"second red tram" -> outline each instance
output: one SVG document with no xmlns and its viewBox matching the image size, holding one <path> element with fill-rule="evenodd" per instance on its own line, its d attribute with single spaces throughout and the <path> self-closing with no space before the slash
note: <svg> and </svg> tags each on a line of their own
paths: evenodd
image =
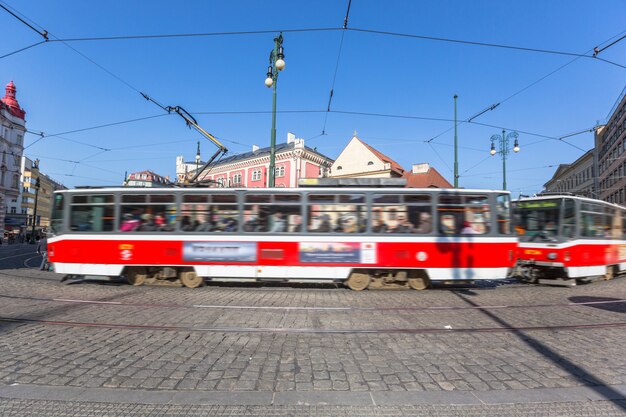
<svg viewBox="0 0 626 417">
<path fill-rule="evenodd" d="M 557 280 L 568 281 L 573 284 L 577 281 L 588 281 L 601 276 L 609 280 L 626 269 L 626 208 L 603 201 L 575 196 L 563 195 L 546 195 L 537 197 L 521 199 L 513 202 L 515 227 L 519 239 L 518 262 L 518 273 L 522 279 L 532 282 L 538 282 L 544 280 Z"/>
</svg>

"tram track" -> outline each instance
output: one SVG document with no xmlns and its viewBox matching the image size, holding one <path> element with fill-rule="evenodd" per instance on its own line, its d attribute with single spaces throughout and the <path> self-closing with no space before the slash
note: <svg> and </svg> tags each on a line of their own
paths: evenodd
<svg viewBox="0 0 626 417">
<path fill-rule="evenodd" d="M 160 331 L 218 333 L 268 333 L 291 334 L 431 334 L 454 333 L 489 333 L 508 332 L 513 333 L 533 331 L 550 331 L 618 328 L 626 327 L 626 322 L 564 325 L 542 326 L 528 326 L 510 327 L 504 326 L 473 328 L 438 328 L 434 327 L 420 328 L 411 328 L 333 329 L 307 328 L 253 327 L 212 327 L 141 325 L 117 323 L 102 323 L 46 320 L 30 318 L 0 317 L 0 322 L 6 323 L 30 325 L 61 326 L 79 328 L 95 328 Z"/>
<path fill-rule="evenodd" d="M 515 309 L 530 308 L 545 308 L 591 306 L 626 303 L 626 299 L 617 299 L 593 301 L 546 304 L 514 305 L 455 306 L 422 306 L 382 307 L 347 307 L 269 306 L 235 305 L 193 304 L 188 305 L 172 303 L 139 303 L 116 301 L 106 301 L 83 299 L 21 296 L 4 294 L 0 294 L 0 298 L 19 300 L 82 304 L 103 305 L 137 307 L 152 308 L 193 309 L 252 310 L 279 311 L 326 311 L 330 312 L 363 311 L 367 312 L 386 311 L 428 311 L 473 310 Z"/>
</svg>

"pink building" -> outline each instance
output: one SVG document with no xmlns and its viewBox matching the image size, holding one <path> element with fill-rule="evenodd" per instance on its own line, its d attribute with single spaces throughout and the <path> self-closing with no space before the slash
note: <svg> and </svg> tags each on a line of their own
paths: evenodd
<svg viewBox="0 0 626 417">
<path fill-rule="evenodd" d="M 221 159 L 218 163 L 206 169 L 199 177 L 198 181 L 215 181 L 217 187 L 232 187 L 267 188 L 269 179 L 270 147 L 260 148 L 254 144 L 251 152 L 235 155 Z M 296 138 L 294 134 L 289 133 L 286 143 L 277 144 L 275 148 L 275 187 L 297 187 L 299 178 L 316 178 L 325 176 L 333 160 L 315 150 L 305 146 L 304 139 Z M 184 163 L 180 156 L 177 161 L 177 178 L 191 177 L 195 172 L 195 162 Z"/>
</svg>

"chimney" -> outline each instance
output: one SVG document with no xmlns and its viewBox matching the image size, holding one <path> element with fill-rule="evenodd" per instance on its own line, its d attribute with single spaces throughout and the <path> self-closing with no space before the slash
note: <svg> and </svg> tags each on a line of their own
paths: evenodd
<svg viewBox="0 0 626 417">
<path fill-rule="evenodd" d="M 287 136 L 287 144 L 295 142 L 296 138 L 294 133 L 289 132 Z"/>
<path fill-rule="evenodd" d="M 259 146 L 255 144 L 253 144 L 252 148 L 252 152 L 254 153 L 258 151 L 259 150 Z"/>
<path fill-rule="evenodd" d="M 413 164 L 412 167 L 412 173 L 415 174 L 427 173 L 430 168 L 428 163 L 421 163 L 417 164 Z"/>
</svg>

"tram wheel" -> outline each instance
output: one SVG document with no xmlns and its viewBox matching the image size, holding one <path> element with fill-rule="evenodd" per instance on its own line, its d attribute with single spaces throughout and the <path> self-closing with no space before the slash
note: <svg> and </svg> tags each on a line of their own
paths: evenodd
<svg viewBox="0 0 626 417">
<path fill-rule="evenodd" d="M 415 290 L 423 290 L 427 288 L 428 286 L 428 282 L 426 278 L 420 277 L 418 278 L 409 278 L 408 282 L 410 287 L 411 288 Z"/>
<path fill-rule="evenodd" d="M 410 278 L 409 276 L 408 283 L 409 287 L 415 290 L 422 290 L 426 289 L 430 285 L 430 281 L 428 277 L 424 274 L 424 275 L 420 274 L 410 273 Z"/>
<path fill-rule="evenodd" d="M 180 272 L 180 279 L 184 286 L 191 288 L 196 288 L 202 285 L 204 281 L 203 277 L 199 276 L 193 271 L 189 271 L 185 272 Z"/>
<path fill-rule="evenodd" d="M 365 289 L 369 286 L 371 278 L 370 278 L 369 274 L 362 272 L 352 272 L 349 278 L 347 279 L 346 284 L 351 290 L 357 291 L 361 291 Z"/>
<path fill-rule="evenodd" d="M 130 268 L 126 274 L 127 279 L 130 284 L 136 286 L 143 285 L 147 278 L 147 271 L 143 268 Z"/>
</svg>

